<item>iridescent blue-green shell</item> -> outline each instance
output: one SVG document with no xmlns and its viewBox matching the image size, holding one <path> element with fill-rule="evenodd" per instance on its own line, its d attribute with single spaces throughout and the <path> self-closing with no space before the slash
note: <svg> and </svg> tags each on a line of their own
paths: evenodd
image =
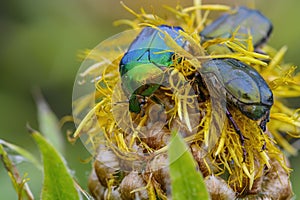
<svg viewBox="0 0 300 200">
<path fill-rule="evenodd" d="M 254 10 L 244 7 L 240 7 L 232 13 L 223 15 L 217 19 L 207 26 L 205 28 L 200 34 L 202 38 L 202 42 L 212 39 L 217 38 L 228 38 L 232 37 L 233 32 L 237 30 L 236 38 L 245 39 L 249 37 L 250 33 L 252 37 L 252 43 L 255 48 L 264 43 L 270 35 L 272 31 L 272 24 L 268 18 L 261 14 L 258 10 Z"/>
<path fill-rule="evenodd" d="M 165 25 L 157 26 L 158 29 L 150 27 L 145 27 L 137 37 L 131 44 L 128 50 L 122 58 L 119 65 L 119 69 L 122 80 L 122 86 L 124 91 L 129 98 L 129 108 L 131 112 L 139 113 L 141 111 L 138 96 L 146 97 L 144 96 L 150 96 L 159 88 L 161 81 L 161 75 L 165 68 L 170 66 L 172 63 L 172 58 L 174 51 L 164 42 L 165 34 L 167 34 L 172 37 L 179 46 L 183 46 L 184 42 L 182 38 L 179 34 L 179 30 L 184 30 L 180 27 L 173 27 Z"/>
<path fill-rule="evenodd" d="M 273 95 L 271 90 L 266 82 L 256 70 L 250 66 L 244 63 L 234 59 L 216 59 L 202 63 L 201 74 L 215 76 L 219 82 L 226 91 L 227 98 L 227 102 L 234 105 L 238 107 L 241 112 L 251 119 L 256 120 L 260 119 L 267 115 L 268 115 L 270 109 L 273 104 Z"/>
</svg>

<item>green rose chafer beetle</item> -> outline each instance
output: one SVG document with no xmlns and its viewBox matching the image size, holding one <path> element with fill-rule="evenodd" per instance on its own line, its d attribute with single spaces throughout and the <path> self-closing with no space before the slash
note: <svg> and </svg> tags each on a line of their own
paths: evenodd
<svg viewBox="0 0 300 200">
<path fill-rule="evenodd" d="M 218 38 L 228 39 L 232 37 L 235 32 L 235 38 L 241 40 L 239 41 L 245 44 L 250 35 L 252 38 L 252 44 L 255 49 L 264 44 L 269 37 L 273 29 L 272 22 L 257 10 L 250 9 L 245 7 L 240 7 L 237 9 L 230 12 L 232 13 L 225 14 L 220 17 L 207 26 L 200 32 L 201 40 L 202 44 L 210 40 Z M 213 45 L 207 49 L 210 52 L 227 53 L 231 51 L 229 48 L 223 45 Z"/>
<path fill-rule="evenodd" d="M 161 25 L 156 28 L 149 27 L 145 27 L 137 37 L 130 45 L 128 50 L 121 59 L 119 67 L 120 74 L 122 78 L 122 86 L 125 93 L 129 99 L 129 111 L 136 113 L 140 113 L 142 107 L 146 97 L 150 97 L 154 99 L 154 101 L 158 101 L 152 94 L 159 88 L 162 81 L 162 74 L 165 68 L 169 67 L 172 63 L 172 57 L 174 52 L 164 41 L 165 33 L 172 37 L 179 46 L 184 46 L 185 43 L 183 39 L 179 34 L 179 30 L 184 30 L 180 27 L 173 27 L 165 25 Z"/>
<path fill-rule="evenodd" d="M 203 76 L 211 75 L 215 76 L 221 85 L 226 91 L 226 99 L 229 105 L 233 105 L 237 107 L 241 112 L 249 118 L 253 120 L 261 120 L 260 126 L 264 132 L 266 128 L 266 124 L 269 119 L 269 111 L 273 103 L 273 96 L 272 92 L 266 82 L 256 70 L 250 66 L 244 63 L 234 59 L 215 59 L 204 62 L 200 71 Z"/>
</svg>

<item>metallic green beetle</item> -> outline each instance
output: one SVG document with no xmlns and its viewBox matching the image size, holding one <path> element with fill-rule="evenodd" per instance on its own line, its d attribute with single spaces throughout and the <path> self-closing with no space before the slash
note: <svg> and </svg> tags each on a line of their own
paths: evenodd
<svg viewBox="0 0 300 200">
<path fill-rule="evenodd" d="M 129 99 L 129 111 L 136 113 L 140 113 L 142 107 L 146 97 L 150 97 L 161 85 L 163 76 L 163 71 L 172 64 L 172 57 L 174 52 L 164 41 L 165 33 L 172 37 L 179 46 L 184 46 L 183 38 L 179 34 L 179 30 L 184 30 L 180 27 L 173 27 L 165 25 L 157 26 L 158 29 L 150 27 L 145 27 L 137 37 L 131 44 L 127 52 L 125 53 L 120 62 L 119 69 L 122 80 L 122 86 L 125 93 Z M 151 98 L 156 101 L 155 97 Z"/>
<path fill-rule="evenodd" d="M 272 24 L 269 19 L 256 10 L 249 9 L 245 7 L 240 7 L 232 13 L 223 15 L 217 19 L 207 26 L 205 28 L 200 34 L 203 43 L 209 40 L 217 38 L 231 38 L 234 32 L 237 31 L 235 37 L 239 39 L 243 39 L 245 41 L 249 37 L 249 33 L 252 37 L 253 48 L 256 48 L 265 43 L 265 42 L 269 37 L 273 29 Z M 227 47 L 220 45 L 216 47 L 208 49 L 210 51 L 216 51 L 224 53 L 224 51 L 231 51 Z"/>
<path fill-rule="evenodd" d="M 269 119 L 269 111 L 273 104 L 273 95 L 271 90 L 266 82 L 256 70 L 250 66 L 244 63 L 234 59 L 217 59 L 213 60 L 210 60 L 203 63 L 200 72 L 201 76 L 215 76 L 221 85 L 226 91 L 227 104 L 235 106 L 245 115 L 249 118 L 253 120 L 261 120 L 260 127 L 265 131 L 267 123 Z"/>
</svg>

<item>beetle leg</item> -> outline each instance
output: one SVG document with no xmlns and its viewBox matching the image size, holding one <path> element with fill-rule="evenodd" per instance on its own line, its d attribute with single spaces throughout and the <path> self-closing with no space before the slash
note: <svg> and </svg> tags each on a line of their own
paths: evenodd
<svg viewBox="0 0 300 200">
<path fill-rule="evenodd" d="M 264 137 L 263 141 L 264 139 L 263 143 L 263 147 L 262 145 L 261 151 L 265 151 L 267 149 L 266 145 L 266 141 Z M 261 129 L 264 131 L 262 132 L 261 133 L 261 134 L 265 134 L 265 130 Z"/>
<path fill-rule="evenodd" d="M 263 151 L 266 150 L 267 146 L 266 148 L 266 142 L 265 140 L 261 150 Z"/>
<path fill-rule="evenodd" d="M 132 95 L 129 99 L 128 104 L 129 102 L 129 111 L 134 113 L 139 114 L 139 112 L 142 117 L 143 117 L 145 113 L 144 107 L 147 102 L 147 100 L 145 96 L 136 94 L 132 94 Z"/>
<path fill-rule="evenodd" d="M 234 120 L 231 114 L 228 110 L 227 108 L 226 110 L 226 114 L 229 120 L 233 126 L 237 134 L 239 135 L 241 144 L 242 145 L 243 155 L 243 163 L 246 159 L 246 157 L 247 153 L 244 146 L 245 146 L 245 138 L 240 130 L 238 126 Z"/>
<path fill-rule="evenodd" d="M 131 112 L 140 113 L 140 115 L 142 118 L 145 114 L 145 105 L 147 104 L 148 100 L 148 98 L 152 100 L 154 103 L 159 104 L 162 108 L 159 114 L 163 111 L 165 110 L 165 106 L 161 100 L 157 97 L 154 95 L 149 96 L 151 97 L 136 94 L 132 94 L 134 95 L 131 99 L 131 103 L 129 100 L 129 105 L 134 104 L 134 105 L 138 104 L 138 110 L 136 107 L 135 110 L 130 110 Z"/>
<path fill-rule="evenodd" d="M 260 127 L 263 131 L 264 133 L 266 130 L 266 125 L 268 121 L 269 123 L 269 118 L 270 112 L 268 111 L 265 115 L 265 116 L 261 121 L 259 125 Z"/>
<path fill-rule="evenodd" d="M 147 101 L 146 97 L 141 95 L 138 95 L 139 101 L 140 111 L 141 109 L 141 114 L 140 114 L 142 118 L 145 114 L 145 110 L 144 107 L 146 105 Z"/>
<path fill-rule="evenodd" d="M 265 116 L 261 121 L 259 125 L 263 132 L 260 134 L 264 134 L 266 130 L 266 125 L 268 121 L 269 123 L 269 120 L 270 112 L 268 111 Z M 266 142 L 265 140 L 261 150 L 263 151 L 266 150 Z"/>
</svg>

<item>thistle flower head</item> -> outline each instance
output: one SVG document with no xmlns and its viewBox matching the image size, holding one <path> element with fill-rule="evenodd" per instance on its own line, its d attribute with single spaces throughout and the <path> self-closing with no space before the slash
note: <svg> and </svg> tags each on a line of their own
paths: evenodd
<svg viewBox="0 0 300 200">
<path fill-rule="evenodd" d="M 152 198 L 156 196 L 165 199 L 169 192 L 168 183 L 169 178 L 165 169 L 168 165 L 166 152 L 172 130 L 178 130 L 189 145 L 200 170 L 209 184 L 212 180 L 226 186 L 240 197 L 251 194 L 271 196 L 270 188 L 274 187 L 267 173 L 278 172 L 278 179 L 287 180 L 286 187 L 286 198 L 292 194 L 288 178 L 290 170 L 282 150 L 294 155 L 298 153 L 284 137 L 283 133 L 292 137 L 300 137 L 299 109 L 291 109 L 284 103 L 284 99 L 299 97 L 300 85 L 300 74 L 295 74 L 296 66 L 282 62 L 287 47 L 276 50 L 265 44 L 259 49 L 253 45 L 254 37 L 251 32 L 243 33 L 239 32 L 240 27 L 236 28 L 230 37 L 213 38 L 205 41 L 199 35 L 212 21 L 210 12 L 237 12 L 226 5 L 197 5 L 186 8 L 178 6 L 176 8 L 164 7 L 174 15 L 171 19 L 164 19 L 153 14 L 149 14 L 142 10 L 139 14 L 123 4 L 124 8 L 136 17 L 132 20 L 119 20 L 115 24 L 128 24 L 132 30 L 126 31 L 103 42 L 93 50 L 84 52 L 85 59 L 74 90 L 74 114 L 78 127 L 74 135 L 82 138 L 85 145 L 96 155 L 95 170 L 105 195 L 125 195 L 127 199 L 134 198 L 134 193 L 142 198 Z M 249 66 L 259 73 L 273 93 L 274 104 L 263 118 L 255 119 L 245 115 L 247 105 L 243 105 L 222 83 L 217 76 L 212 80 L 201 73 L 205 62 L 214 59 L 234 59 Z M 140 33 L 143 27 L 151 27 L 159 33 L 169 48 L 155 53 L 162 55 L 172 51 L 171 64 L 162 70 L 157 67 L 145 66 L 139 71 L 135 66 L 134 76 L 139 84 L 134 90 L 139 89 L 140 93 L 135 93 L 136 97 L 128 96 L 124 90 L 124 82 L 131 74 L 120 76 L 120 62 L 129 46 Z M 178 37 L 184 41 L 185 46 L 181 45 L 165 31 L 159 28 L 160 25 L 177 26 L 182 27 Z M 140 112 L 130 112 L 133 101 L 138 101 Z M 148 95 L 149 86 L 155 82 L 159 86 Z M 211 196 L 218 196 L 216 190 L 211 189 Z M 267 124 L 266 131 L 259 125 L 263 123 Z M 247 87 L 247 83 L 242 82 L 241 87 Z M 135 177 L 134 181 L 128 177 Z M 161 166 L 157 163 L 159 158 Z"/>
</svg>

